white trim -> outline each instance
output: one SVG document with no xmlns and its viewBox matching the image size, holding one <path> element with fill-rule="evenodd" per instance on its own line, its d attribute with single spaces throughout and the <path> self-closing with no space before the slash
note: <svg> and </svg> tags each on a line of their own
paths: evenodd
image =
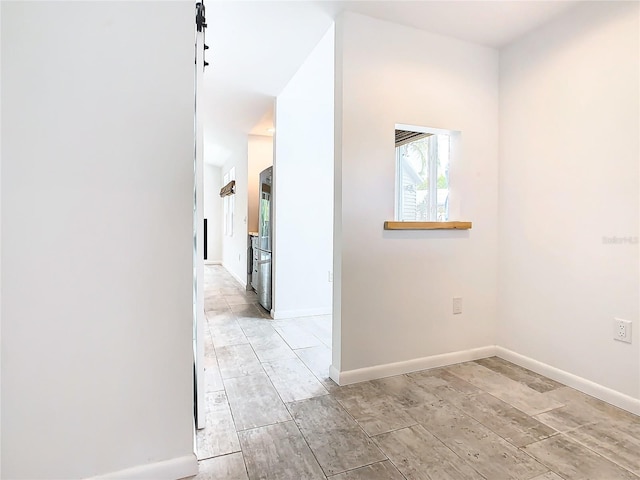
<svg viewBox="0 0 640 480">
<path fill-rule="evenodd" d="M 204 263 L 206 265 L 221 265 L 224 263 L 220 260 L 205 260 Z"/>
<path fill-rule="evenodd" d="M 246 279 L 244 281 L 239 277 L 230 269 L 223 263 L 221 264 L 234 279 L 240 283 L 242 287 L 246 289 L 247 284 Z"/>
<path fill-rule="evenodd" d="M 330 378 L 339 385 L 345 385 L 423 370 L 494 356 L 499 357 L 566 385 L 637 415 L 640 415 L 640 399 L 635 398 L 552 366 L 546 364 L 499 346 L 488 346 L 479 348 L 425 357 L 399 362 L 339 372 L 332 364 L 329 370 Z"/>
<path fill-rule="evenodd" d="M 179 457 L 169 460 L 146 465 L 142 465 L 102 475 L 91 477 L 91 480 L 175 480 L 193 476 L 198 474 L 198 463 L 195 454 L 191 454 L 181 457 Z"/>
<path fill-rule="evenodd" d="M 327 315 L 332 315 L 332 307 L 330 306 L 325 308 L 306 309 L 290 310 L 272 310 L 271 312 L 272 318 L 278 320 L 283 319 L 314 316 Z"/>
<path fill-rule="evenodd" d="M 557 381 L 592 396 L 635 414 L 640 416 L 640 400 L 627 395 L 573 374 L 517 353 L 502 347 L 496 346 L 496 355 L 501 358 Z"/>
<path fill-rule="evenodd" d="M 340 372 L 332 366 L 330 366 L 330 378 L 339 385 L 344 385 L 402 374 L 454 364 L 469 361 L 490 357 L 496 355 L 496 346 L 486 346 L 478 348 L 436 355 L 387 364 L 345 371 Z"/>
<path fill-rule="evenodd" d="M 332 364 L 329 368 L 329 376 L 336 384 L 340 385 L 339 381 L 340 377 L 340 373 L 338 369 Z"/>
</svg>

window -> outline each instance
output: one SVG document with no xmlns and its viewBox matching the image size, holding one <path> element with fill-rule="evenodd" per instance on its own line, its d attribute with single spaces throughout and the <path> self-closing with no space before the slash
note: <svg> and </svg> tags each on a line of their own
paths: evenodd
<svg viewBox="0 0 640 480">
<path fill-rule="evenodd" d="M 396 188 L 395 221 L 449 221 L 449 164 L 451 149 L 452 132 L 444 130 L 418 127 L 396 126 Z"/>
<path fill-rule="evenodd" d="M 227 236 L 233 236 L 233 222 L 235 203 L 235 195 L 228 195 L 223 198 L 224 222 L 224 234 Z M 226 185 L 233 180 L 235 180 L 235 167 L 232 167 L 223 177 L 223 185 Z"/>
</svg>

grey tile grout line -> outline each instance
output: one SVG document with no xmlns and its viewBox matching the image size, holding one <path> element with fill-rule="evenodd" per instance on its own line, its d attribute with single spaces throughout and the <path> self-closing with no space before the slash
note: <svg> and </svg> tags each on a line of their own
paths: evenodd
<svg viewBox="0 0 640 480">
<path fill-rule="evenodd" d="M 489 479 L 476 469 L 474 465 L 463 458 L 454 451 L 447 445 L 445 444 L 443 440 L 425 425 L 419 422 L 416 424 L 424 428 L 428 432 L 449 451 L 458 458 L 459 458 L 462 463 L 470 467 L 474 471 L 481 477 L 487 480 L 493 480 Z"/>
<path fill-rule="evenodd" d="M 383 451 L 366 431 L 362 427 L 352 414 L 347 410 L 337 398 L 333 397 L 336 402 L 346 414 L 350 417 L 367 439 L 369 439 L 378 450 L 385 458 L 387 460 L 391 461 L 384 451 Z M 344 473 L 362 467 L 357 467 L 351 470 L 347 470 L 339 473 Z M 330 391 L 329 396 L 334 396 Z M 372 463 L 378 463 L 377 461 Z M 293 401 L 289 403 L 294 403 Z"/>
<path fill-rule="evenodd" d="M 503 402 L 542 424 L 554 430 L 552 434 L 542 439 L 534 441 L 522 446 L 516 445 L 489 427 L 473 416 L 461 410 L 450 402 L 434 393 L 439 398 L 457 409 L 464 414 L 475 420 L 482 425 L 516 448 L 553 473 L 559 474 L 543 463 L 538 459 L 525 450 L 526 447 L 541 442 L 545 441 L 557 436 L 562 436 L 574 441 L 598 456 L 602 457 L 632 474 L 638 476 L 633 471 L 604 454 L 597 452 L 585 444 L 567 434 L 589 425 L 592 425 L 599 422 L 592 422 L 569 429 L 565 431 L 561 431 L 537 419 L 537 416 L 567 407 L 566 403 L 556 407 L 531 415 L 519 409 L 515 406 L 497 397 L 491 393 L 477 386 L 482 392 L 491 396 Z M 560 384 L 559 386 L 546 392 L 540 393 L 543 395 L 549 392 L 565 386 L 564 384 Z M 522 382 L 510 379 L 519 383 L 523 383 Z M 499 371 L 495 373 L 501 374 Z"/>
<path fill-rule="evenodd" d="M 295 418 L 286 402 L 284 402 L 280 393 L 275 386 L 273 382 L 266 371 L 263 364 L 264 363 L 258 356 L 258 360 L 269 381 L 283 404 L 289 415 L 292 421 L 313 457 L 321 471 L 326 480 L 328 477 L 325 471 L 319 461 L 315 453 L 311 447 L 308 441 L 297 422 L 296 423 Z M 282 339 L 294 354 L 296 358 L 298 358 L 294 351 L 290 347 L 288 343 L 283 339 Z M 274 328 L 274 331 L 282 338 L 279 332 Z M 283 423 L 282 421 L 277 423 Z M 253 344 L 252 347 L 253 350 Z M 257 352 L 256 355 L 257 358 Z"/>
<path fill-rule="evenodd" d="M 402 477 L 407 480 L 407 478 L 397 465 L 393 461 L 384 451 L 378 444 L 374 438 L 378 435 L 369 435 L 360 425 L 357 421 L 347 410 L 341 403 L 337 398 L 336 400 L 343 408 L 347 414 L 351 416 L 353 419 L 363 431 L 366 436 L 371 440 L 379 451 L 383 454 L 386 459 L 378 462 L 375 462 L 369 465 L 385 461 L 389 461 Z M 401 430 L 404 428 L 410 428 L 408 427 L 404 427 L 396 429 L 391 431 L 396 431 Z M 415 422 L 417 423 L 411 426 L 414 426 L 419 423 Z M 391 432 L 384 432 L 386 433 L 392 433 Z M 378 434 L 382 435 L 383 433 Z"/>
<path fill-rule="evenodd" d="M 551 469 L 527 452 L 524 451 L 519 447 L 511 442 L 476 418 L 472 415 L 465 412 L 457 406 L 448 400 L 440 396 L 433 392 L 434 396 L 447 404 L 456 410 L 461 414 L 470 418 L 485 428 L 490 431 L 513 447 L 519 451 L 525 454 L 537 463 L 541 465 L 551 471 Z M 416 423 L 424 428 L 430 433 L 448 449 L 464 462 L 465 460 L 459 455 L 444 443 L 444 441 L 434 432 L 425 425 L 416 420 L 406 409 L 403 410 L 407 413 Z M 418 383 L 413 380 L 413 378 L 406 374 L 405 375 L 409 381 L 415 385 L 420 386 Z M 473 465 L 468 462 L 465 462 L 480 475 L 484 477 Z M 476 386 L 478 388 L 483 392 L 481 393 L 486 393 L 492 396 L 490 393 L 481 388 Z M 550 436 L 540 440 L 540 441 L 545 440 L 553 436 L 559 432 L 555 432 L 554 435 L 550 435 Z M 532 418 L 534 418 L 525 412 L 521 412 Z M 506 402 L 502 401 L 506 404 L 516 408 Z M 394 430 L 395 431 L 402 430 L 402 428 Z M 402 427 L 405 428 L 411 428 L 409 427 Z"/>
<path fill-rule="evenodd" d="M 310 370 L 312 374 L 319 382 L 331 396 L 331 391 L 327 387 L 324 382 L 325 380 L 322 379 L 317 376 L 311 369 L 298 354 L 296 350 L 302 350 L 306 348 L 316 348 L 314 347 L 303 347 L 305 348 L 296 349 L 292 349 L 293 352 L 300 361 Z M 337 388 L 339 385 L 335 384 Z"/>
<path fill-rule="evenodd" d="M 614 460 L 607 455 L 598 452 L 594 450 L 588 445 L 573 437 L 566 435 L 567 432 L 558 432 L 560 436 L 563 436 L 571 441 L 573 441 L 589 450 L 594 454 L 605 459 L 618 466 L 624 470 L 639 478 L 640 476 L 633 471 Z M 595 422 L 575 428 L 568 431 L 571 432 L 578 430 L 582 427 L 592 425 L 599 422 Z"/>
<path fill-rule="evenodd" d="M 290 402 L 285 402 L 282 398 L 279 391 L 275 387 L 271 379 L 264 369 L 264 363 L 270 363 L 268 362 L 263 362 L 258 358 L 260 364 L 263 369 L 269 380 L 269 381 L 279 397 L 281 401 L 285 406 L 292 419 L 287 421 L 293 421 L 301 435 L 315 459 L 318 464 L 322 470 L 325 476 L 325 478 L 329 478 L 327 472 L 323 469 L 318 460 L 315 454 L 311 448 L 306 437 L 304 435 L 294 418 L 288 405 L 294 403 L 301 401 L 308 400 L 310 399 L 302 399 Z M 386 460 L 390 462 L 406 480 L 406 478 L 404 475 L 387 455 L 380 448 L 373 438 L 374 436 L 368 434 L 362 427 L 359 423 L 348 411 L 342 404 L 338 399 L 335 399 L 345 413 L 351 418 L 364 434 L 368 438 L 372 441 L 378 450 L 382 453 Z M 385 460 L 380 461 L 376 462 L 369 463 L 371 464 L 362 465 L 353 469 L 349 469 L 344 471 L 335 473 L 333 476 L 342 474 L 351 471 L 366 467 Z M 287 345 L 291 351 L 295 354 L 297 359 L 298 359 L 304 364 L 295 351 L 287 341 L 283 338 L 281 333 L 274 329 L 282 339 Z M 436 437 L 438 441 L 440 441 L 446 448 L 450 450 L 459 458 L 462 458 L 454 452 L 448 447 L 444 444 L 440 438 L 431 431 L 429 432 Z M 285 422 L 274 422 L 276 423 L 251 428 L 253 429 L 246 429 L 241 431 L 246 431 L 264 427 L 266 426 L 279 424 Z M 305 364 L 305 368 L 307 368 L 313 376 L 317 378 L 317 377 Z M 421 425 L 424 429 L 428 428 L 418 422 L 416 422 L 416 425 Z M 381 432 L 379 435 L 386 433 L 391 433 L 391 431 L 387 432 Z M 253 346 L 250 341 L 249 343 L 253 350 Z M 482 476 L 483 476 L 480 472 L 476 472 Z M 395 429 L 394 432 L 401 429 Z M 236 427 L 237 434 L 239 432 Z M 322 342 L 319 338 L 318 340 L 322 343 Z M 314 396 L 309 398 L 315 398 Z M 402 428 L 407 428 L 406 426 Z M 331 392 L 328 393 L 331 395 Z M 244 331 L 245 330 L 240 327 Z M 243 457 L 244 460 L 244 454 Z M 474 467 L 475 472 L 476 471 Z M 215 351 L 215 346 L 214 349 Z M 254 352 L 255 354 L 255 349 Z M 246 461 L 245 464 L 246 466 Z"/>
<path fill-rule="evenodd" d="M 542 463 L 523 449 L 525 447 L 548 439 L 563 433 L 552 427 L 537 419 L 536 416 L 554 410 L 566 407 L 565 405 L 531 415 L 508 402 L 501 399 L 490 392 L 487 391 L 450 372 L 453 375 L 460 379 L 469 383 L 479 389 L 481 393 L 475 393 L 467 395 L 469 397 L 480 394 L 485 394 L 490 396 L 501 402 L 502 402 L 541 424 L 554 430 L 554 432 L 546 437 L 538 440 L 533 441 L 525 445 L 521 446 L 516 445 L 508 439 L 487 425 L 486 425 L 472 414 L 463 411 L 454 404 L 446 399 L 440 396 L 434 391 L 434 395 L 443 401 L 455 408 L 462 413 L 476 421 L 514 447 L 531 457 L 539 463 Z M 409 378 L 412 382 L 416 383 L 410 376 Z"/>
<path fill-rule="evenodd" d="M 374 435 L 369 435 L 369 438 L 373 439 L 374 441 L 376 437 L 392 433 L 397 432 L 404 429 L 413 427 L 417 425 L 422 425 L 414 419 L 415 424 L 414 422 L 412 425 L 408 425 L 401 427 L 396 428 L 386 431 L 378 433 Z"/>
<path fill-rule="evenodd" d="M 453 453 L 456 457 L 460 459 L 462 463 L 466 464 L 482 477 L 486 479 L 486 477 L 479 472 L 468 462 L 467 462 L 443 442 L 437 435 L 422 424 L 409 414 L 406 408 L 401 410 L 408 414 L 416 424 L 399 428 L 386 433 L 390 433 L 404 429 L 413 427 L 417 425 L 420 426 L 429 432 L 438 441 L 446 448 Z M 400 469 L 386 454 L 378 445 L 375 441 L 373 437 L 385 434 L 385 433 L 381 433 L 374 436 L 369 436 L 372 440 L 380 450 L 401 474 L 406 478 Z M 414 384 L 414 382 L 409 378 Z"/>
<path fill-rule="evenodd" d="M 275 386 L 271 378 L 266 371 L 263 364 L 268 362 L 263 362 L 257 355 L 253 346 L 251 343 L 249 343 L 261 366 L 261 367 L 269 382 L 287 411 L 291 419 L 284 422 L 276 422 L 269 425 L 275 425 L 288 422 L 289 421 L 293 422 L 301 437 L 307 446 L 314 459 L 323 473 L 326 480 L 327 476 L 326 473 L 320 464 L 315 454 L 311 448 L 306 438 L 302 432 L 300 428 L 290 410 L 286 402 L 284 402 L 280 393 Z M 255 429 L 265 427 L 260 425 L 259 427 L 255 427 Z M 280 337 L 282 336 L 274 329 Z M 286 345 L 290 348 L 288 344 Z"/>
<path fill-rule="evenodd" d="M 391 462 L 397 470 L 395 465 L 366 432 L 357 421 L 335 397 L 334 399 L 340 406 L 345 413 L 351 418 L 364 434 L 375 446 L 385 458 L 385 459 L 363 465 L 350 469 L 335 473 L 333 475 L 329 476 L 317 459 L 315 453 L 308 443 L 307 439 L 295 420 L 294 421 L 303 438 L 307 444 L 310 450 L 327 479 L 339 475 L 372 465 L 386 461 Z M 291 415 L 291 411 L 289 405 L 300 402 L 306 401 L 326 395 L 322 395 L 317 397 L 313 397 L 285 403 L 285 406 Z M 399 473 L 406 479 L 406 477 L 398 470 Z M 332 392 L 329 392 L 329 396 L 331 396 Z"/>
<path fill-rule="evenodd" d="M 406 480 L 407 477 L 398 470 L 395 464 L 388 457 L 387 459 L 375 461 L 355 468 L 339 472 L 327 477 L 330 480 L 336 476 L 351 472 L 381 463 L 387 462 L 391 463 L 401 476 Z"/>
<path fill-rule="evenodd" d="M 291 421 L 293 421 L 301 436 L 323 473 L 326 478 L 330 477 L 329 476 L 320 463 L 315 453 L 311 447 L 308 441 L 297 422 L 296 422 L 289 405 L 298 402 L 306 401 L 315 398 L 322 396 L 331 395 L 331 392 L 327 390 L 327 394 L 316 396 L 304 399 L 297 400 L 290 402 L 286 402 L 283 400 L 281 395 L 273 383 L 265 369 L 265 373 L 281 401 L 284 405 L 288 412 L 291 417 Z M 311 374 L 313 376 L 322 384 L 322 383 L 306 364 L 298 356 L 295 351 L 277 330 L 274 328 L 276 332 L 285 343 L 295 356 Z M 355 423 L 362 431 L 367 438 L 372 439 L 364 431 L 360 425 L 349 413 L 340 403 L 336 398 L 336 401 L 344 411 Z M 384 456 L 388 460 L 388 458 L 377 445 L 375 445 L 378 449 Z M 264 362 L 258 358 L 259 361 L 264 370 L 263 363 L 267 363 L 269 362 Z M 344 472 L 335 473 L 337 474 L 344 473 L 355 469 L 351 469 Z M 278 422 L 274 424 L 281 423 L 285 423 L 283 422 Z M 364 466 L 359 466 L 361 467 L 356 467 L 356 469 L 362 467 Z M 318 340 L 323 343 L 319 338 Z"/>
<path fill-rule="evenodd" d="M 501 436 L 501 435 L 485 425 L 480 421 L 472 415 L 466 413 L 461 410 L 453 404 L 445 399 L 444 399 L 436 394 L 436 398 L 437 397 L 449 404 L 454 408 L 459 411 L 463 414 L 471 418 L 480 424 L 484 426 L 517 449 L 522 452 L 526 454 L 538 463 L 542 463 L 536 459 L 526 452 L 525 452 L 518 446 L 514 445 L 505 438 Z M 376 436 L 385 434 L 386 433 L 390 433 L 394 431 L 401 430 L 402 428 L 392 430 L 388 432 L 382 432 L 378 434 L 372 436 L 368 434 L 364 430 L 357 421 L 348 411 L 337 398 L 333 397 L 338 403 L 341 407 L 344 412 L 358 425 L 365 435 L 369 439 L 373 440 Z M 271 378 L 266 372 L 264 368 L 264 364 L 270 362 L 265 362 L 261 361 L 258 356 L 259 362 L 264 372 L 267 376 L 269 380 L 279 397 L 281 401 L 285 406 L 291 416 L 291 411 L 288 404 L 290 404 L 302 401 L 309 400 L 307 399 L 301 399 L 291 402 L 284 402 L 280 394 L 271 380 Z M 322 383 L 322 381 L 302 360 L 296 351 L 296 349 L 293 349 L 280 332 L 274 329 L 279 335 L 282 339 L 287 345 L 290 350 L 295 354 L 295 357 L 303 363 L 306 369 L 310 371 L 312 375 Z M 423 425 L 418 422 L 415 423 L 421 426 L 426 429 L 441 443 L 449 450 L 451 450 L 458 458 L 462 458 L 450 449 L 436 434 L 429 430 L 427 426 Z M 333 476 L 342 474 L 351 471 L 366 467 L 383 461 L 385 460 L 380 460 L 382 461 L 375 462 L 357 467 L 353 469 L 347 470 L 343 472 L 337 472 Z M 306 437 L 302 433 L 295 420 L 292 415 L 292 420 L 287 421 L 293 421 L 300 432 L 303 438 L 308 445 L 309 449 L 316 459 L 315 454 L 308 444 Z M 376 446 L 391 464 L 397 469 L 397 467 L 376 444 Z M 562 432 L 555 432 L 554 434 L 549 436 L 543 439 L 537 441 L 542 441 L 552 437 L 559 434 L 562 434 Z M 307 332 L 310 333 L 324 345 L 326 345 L 318 336 L 311 332 Z M 250 341 L 248 342 L 257 358 L 257 355 Z M 536 420 L 532 415 L 528 415 L 526 412 L 522 412 L 527 416 Z M 490 393 L 485 391 L 484 389 L 479 389 L 484 393 L 491 395 Z M 403 473 L 398 470 L 401 476 L 406 479 L 406 477 Z M 544 468 L 548 468 L 548 471 L 554 471 L 547 467 L 546 465 L 542 464 Z M 608 458 L 596 452 L 592 452 L 597 455 L 602 456 L 605 458 Z M 516 409 L 518 409 L 507 402 L 504 402 Z M 283 422 L 278 422 L 269 425 L 274 425 L 278 423 L 285 423 Z M 237 314 L 232 312 L 236 318 L 237 321 Z M 332 396 L 332 391 L 328 393 Z M 530 444 L 537 443 L 535 442 L 531 442 Z M 613 462 L 620 466 L 617 462 Z M 226 386 L 225 389 L 225 396 L 226 394 Z M 582 444 L 583 443 L 575 441 L 578 443 Z M 478 472 L 479 475 L 484 476 Z M 260 427 L 253 427 L 256 428 L 262 428 Z M 315 398 L 314 396 L 309 398 Z M 415 384 L 416 382 L 411 381 Z M 412 379 L 409 377 L 410 381 Z M 585 444 L 584 446 L 588 448 Z M 470 465 L 472 468 L 474 466 Z M 477 470 L 474 468 L 475 472 Z M 622 467 L 626 470 L 626 468 Z M 215 345 L 214 350 L 215 352 Z M 216 360 L 217 362 L 217 355 Z M 223 385 L 224 387 L 224 380 Z M 409 427 L 402 427 L 407 428 Z M 251 430 L 247 429 L 245 430 Z M 243 457 L 244 460 L 244 454 Z M 326 471 L 325 474 L 326 477 Z M 562 407 L 557 407 L 560 408 Z M 245 464 L 246 466 L 246 461 Z M 323 471 L 324 473 L 324 468 Z M 629 472 L 632 473 L 634 472 Z M 243 330 L 244 333 L 244 329 Z"/>
<path fill-rule="evenodd" d="M 528 456 L 534 461 L 550 471 L 551 469 L 520 447 L 514 444 L 473 416 L 467 413 L 451 402 L 441 397 L 434 393 L 436 397 L 443 401 L 463 415 L 468 417 L 475 421 L 482 426 L 493 433 L 520 452 Z M 452 449 L 448 447 L 440 437 L 426 426 L 419 422 L 417 423 L 426 429 L 436 438 L 454 453 L 457 455 Z M 493 396 L 492 394 L 479 387 L 475 386 L 483 392 Z M 417 385 L 417 383 L 410 377 L 408 377 L 411 382 Z M 414 421 L 418 421 L 408 412 L 407 413 Z M 556 435 L 554 434 L 539 441 L 545 440 Z M 502 401 L 507 404 L 518 410 L 517 408 L 507 402 Z M 534 418 L 525 412 L 521 412 L 529 417 Z M 477 471 L 470 463 L 469 465 Z M 480 472 L 476 472 L 482 476 L 483 476 Z M 535 441 L 530 443 L 536 443 Z M 458 454 L 459 459 L 461 458 Z"/>
<path fill-rule="evenodd" d="M 240 440 L 238 433 L 236 420 L 231 407 L 228 396 L 225 383 L 220 370 L 216 346 L 215 345 L 212 334 L 210 333 L 212 345 L 216 356 L 216 363 L 221 380 L 226 401 L 233 424 L 238 442 L 242 459 L 247 477 L 249 480 L 249 473 L 244 453 L 242 449 L 242 444 Z M 235 318 L 237 323 L 237 316 L 232 310 L 230 306 L 228 306 L 229 312 Z M 208 318 L 205 310 L 205 317 L 207 317 L 206 326 L 209 330 L 209 323 Z M 216 456 L 211 458 L 217 458 Z"/>
<path fill-rule="evenodd" d="M 543 463 L 524 450 L 526 446 L 530 445 L 547 440 L 550 438 L 557 436 L 561 436 L 575 442 L 590 451 L 596 456 L 607 460 L 628 472 L 635 477 L 635 473 L 628 468 L 623 466 L 615 460 L 609 458 L 607 454 L 600 453 L 594 450 L 587 445 L 576 439 L 571 436 L 571 432 L 576 431 L 588 425 L 592 425 L 598 422 L 593 422 L 570 429 L 564 432 L 556 431 L 550 435 L 545 438 L 534 441 L 520 447 L 515 445 L 499 433 L 487 426 L 473 415 L 465 412 L 463 413 L 476 421 L 487 428 L 494 433 L 521 452 L 527 454 L 527 457 L 530 457 L 538 463 Z M 298 359 L 302 361 L 296 350 L 302 350 L 300 349 L 293 349 L 289 343 L 283 338 L 281 333 L 277 332 L 279 335 L 285 342 L 289 348 L 295 354 Z M 446 402 L 450 404 L 454 408 L 461 410 L 445 398 L 440 397 L 436 394 L 437 397 Z M 542 464 L 548 472 L 553 472 L 559 475 L 553 468 L 546 465 Z M 285 405 L 290 414 L 290 409 L 286 402 L 283 401 L 279 393 L 276 388 L 276 390 L 281 400 Z M 494 395 L 481 388 L 480 391 L 493 397 L 498 398 Z M 539 421 L 534 415 L 530 415 L 525 412 L 523 412 L 526 416 L 535 420 Z M 508 402 L 504 402 L 513 408 L 517 410 L 522 411 L 516 407 Z M 562 408 L 564 406 L 560 406 L 555 408 L 547 410 L 547 412 Z M 316 372 L 311 371 L 314 377 L 318 379 L 322 383 L 321 379 L 314 373 Z M 261 366 L 264 371 L 264 364 L 269 362 L 264 362 L 260 361 Z M 434 434 L 434 436 L 441 442 L 439 443 L 444 443 L 438 436 Z M 255 351 L 253 348 L 253 344 L 249 340 L 249 342 L 255 354 Z M 351 416 L 349 412 L 341 405 L 348 415 Z M 356 468 L 361 468 L 367 466 L 364 465 Z M 339 475 L 345 472 L 341 472 L 334 475 Z M 312 333 L 314 337 L 318 338 L 318 336 Z M 305 367 L 310 370 L 310 369 L 305 363 Z M 329 394 L 334 395 L 330 390 Z M 306 443 L 306 439 L 303 434 L 303 437 Z M 370 439 L 376 436 L 369 436 Z M 426 426 L 422 425 L 423 427 L 428 429 Z M 383 435 L 382 431 L 381 433 L 377 435 Z M 320 340 L 325 346 L 327 345 Z M 511 379 L 514 381 L 518 381 L 519 380 Z M 539 422 L 541 423 L 546 425 L 544 422 Z M 554 430 L 550 425 L 547 425 Z M 400 474 L 404 477 L 401 471 Z M 272 379 L 268 376 L 269 380 Z M 313 450 L 311 450 L 311 451 L 313 455 Z M 432 434 L 434 433 L 429 430 Z M 234 314 L 236 317 L 238 315 Z M 495 373 L 500 373 L 499 371 Z M 271 382 L 274 387 L 273 382 Z M 302 399 L 298 401 L 303 401 Z M 542 411 L 538 413 L 543 413 Z M 503 401 L 500 398 L 499 400 Z M 563 384 L 560 385 L 564 386 Z M 390 433 L 391 432 L 385 432 Z M 393 462 L 390 463 L 393 464 Z M 518 382 L 521 383 L 523 382 Z M 540 392 L 543 393 L 545 392 Z M 315 453 L 314 456 L 315 458 Z M 373 462 L 376 463 L 378 462 Z"/>
<path fill-rule="evenodd" d="M 552 434 L 538 440 L 533 441 L 523 446 L 518 446 L 495 430 L 489 426 L 484 424 L 481 420 L 477 418 L 472 414 L 464 411 L 445 398 L 439 396 L 437 392 L 432 392 L 436 397 L 455 408 L 463 414 L 471 418 L 504 440 L 511 445 L 519 450 L 526 446 L 548 439 L 561 433 L 552 427 L 541 422 L 532 415 L 530 415 L 507 402 L 480 388 L 482 394 L 486 394 L 496 399 L 517 410 L 535 421 L 554 430 Z M 463 395 L 471 397 L 479 393 L 475 393 L 467 395 L 463 393 L 461 394 Z M 407 377 L 414 383 L 417 384 L 411 377 Z M 522 451 L 530 456 L 532 456 L 529 453 Z M 534 458 L 534 460 L 538 460 Z"/>
<path fill-rule="evenodd" d="M 218 360 L 217 349 L 214 342 L 212 337 L 212 342 L 214 353 L 216 357 L 216 363 L 222 384 L 226 403 L 233 423 L 234 429 L 236 433 L 236 437 L 238 440 L 238 444 L 240 448 L 240 453 L 242 453 L 242 446 L 240 442 L 239 436 L 237 434 L 238 431 L 237 428 L 236 420 L 234 416 L 233 411 L 230 404 L 225 384 L 221 374 Z M 244 453 L 243 456 L 243 463 L 244 461 Z M 245 463 L 245 470 L 246 468 L 246 461 Z M 216 458 L 215 456 L 211 458 Z"/>
<path fill-rule="evenodd" d="M 261 367 L 263 372 L 267 378 L 269 382 L 287 411 L 290 417 L 290 419 L 284 422 L 275 422 L 271 424 L 265 425 L 260 426 L 249 429 L 242 430 L 238 430 L 234 420 L 234 425 L 236 429 L 236 435 L 243 431 L 247 431 L 288 422 L 290 421 L 293 422 L 301 437 L 309 449 L 310 452 L 313 456 L 318 466 L 322 471 L 326 480 L 327 476 L 322 468 L 315 454 L 309 445 L 308 442 L 294 418 L 286 403 L 282 398 L 279 392 L 273 383 L 264 366 L 264 362 L 258 356 L 253 345 L 246 334 L 245 330 L 244 330 L 240 324 L 241 329 L 247 338 L 249 344 Z M 245 463 L 245 468 L 247 471 L 247 476 L 250 478 L 245 458 L 243 452 L 243 459 Z M 286 341 L 282 339 L 291 350 L 295 354 Z M 282 337 L 274 327 L 274 331 L 282 338 Z M 242 443 L 239 441 L 241 449 L 242 451 Z M 236 316 L 236 322 L 237 320 L 237 316 L 234 312 L 234 316 Z"/>
<path fill-rule="evenodd" d="M 328 479 L 328 475 L 320 463 L 315 453 L 311 447 L 308 441 L 297 422 L 296 423 L 295 418 L 290 409 L 288 404 L 285 402 L 285 407 L 289 413 L 299 433 L 316 462 L 318 466 L 322 472 L 325 479 Z M 293 401 L 289 403 L 294 403 Z"/>
</svg>

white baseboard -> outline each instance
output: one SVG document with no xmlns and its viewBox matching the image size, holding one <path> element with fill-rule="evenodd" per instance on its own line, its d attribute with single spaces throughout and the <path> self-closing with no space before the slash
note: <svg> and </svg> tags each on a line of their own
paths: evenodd
<svg viewBox="0 0 640 480">
<path fill-rule="evenodd" d="M 242 287 L 246 289 L 247 283 L 247 278 L 243 279 L 242 279 L 237 275 L 223 263 L 221 263 L 221 264 L 230 275 L 241 284 Z"/>
<path fill-rule="evenodd" d="M 325 308 L 306 309 L 286 310 L 272 310 L 272 317 L 277 320 L 283 319 L 314 316 L 327 315 L 332 315 L 332 307 L 330 306 Z"/>
<path fill-rule="evenodd" d="M 329 368 L 329 376 L 336 384 L 340 385 L 339 381 L 340 379 L 340 373 L 338 369 L 332 364 L 331 364 Z"/>
<path fill-rule="evenodd" d="M 331 379 L 339 385 L 345 385 L 433 368 L 489 357 L 494 355 L 554 380 L 637 415 L 640 415 L 640 400 L 591 381 L 499 346 L 488 346 L 479 348 L 420 358 L 399 362 L 339 372 L 332 364 L 329 373 Z"/>
<path fill-rule="evenodd" d="M 399 362 L 339 372 L 333 365 L 330 368 L 330 378 L 339 385 L 345 385 L 396 375 L 404 374 L 427 369 L 450 365 L 463 362 L 489 357 L 496 355 L 496 346 L 487 346 L 478 348 L 420 358 Z"/>
<path fill-rule="evenodd" d="M 222 265 L 222 261 L 220 260 L 205 260 L 204 263 L 206 265 Z"/>
<path fill-rule="evenodd" d="M 497 346 L 496 349 L 496 356 L 528 369 L 552 379 L 611 404 L 640 416 L 640 400 L 565 371 L 517 353 L 502 347 Z"/>
<path fill-rule="evenodd" d="M 146 465 L 142 465 L 94 477 L 90 480 L 177 480 L 196 475 L 198 472 L 198 463 L 195 454 L 191 454 L 184 456 L 169 460 Z"/>
</svg>

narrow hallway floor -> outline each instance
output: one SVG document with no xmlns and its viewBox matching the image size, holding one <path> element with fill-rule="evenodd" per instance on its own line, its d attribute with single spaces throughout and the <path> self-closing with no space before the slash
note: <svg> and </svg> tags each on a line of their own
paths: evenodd
<svg viewBox="0 0 640 480">
<path fill-rule="evenodd" d="M 331 359 L 331 316 L 273 320 L 257 303 L 256 293 L 246 292 L 222 266 L 206 266 L 205 270 L 207 426 L 196 433 L 200 473 L 193 480 L 316 480 L 418 480 L 515 479 L 519 480 L 640 479 L 640 418 L 545 377 L 496 357 L 340 387 L 327 376 Z"/>
</svg>

